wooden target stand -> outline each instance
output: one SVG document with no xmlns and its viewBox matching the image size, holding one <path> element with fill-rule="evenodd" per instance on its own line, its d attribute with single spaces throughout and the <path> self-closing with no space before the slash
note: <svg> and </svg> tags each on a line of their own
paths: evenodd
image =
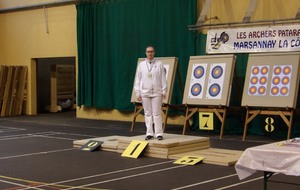
<svg viewBox="0 0 300 190">
<path fill-rule="evenodd" d="M 247 111 L 245 121 L 243 136 L 243 142 L 246 138 L 248 127 L 248 125 L 256 116 L 261 115 L 273 115 L 280 116 L 282 119 L 286 124 L 288 128 L 287 140 L 291 138 L 292 124 L 293 121 L 294 109 L 290 108 L 285 109 L 287 110 L 268 110 L 256 109 L 252 109 L 247 107 Z"/>
<path fill-rule="evenodd" d="M 215 114 L 220 121 L 221 122 L 220 139 L 223 138 L 225 124 L 227 111 L 227 107 L 222 106 L 216 107 L 218 106 L 212 107 L 197 107 L 189 105 L 186 105 L 186 112 L 185 116 L 183 132 L 182 134 L 184 135 L 188 127 L 189 129 L 189 119 L 191 119 L 194 114 L 198 112 L 210 112 Z"/>
<path fill-rule="evenodd" d="M 137 102 L 133 103 L 135 104 L 134 114 L 132 123 L 131 127 L 131 131 L 134 131 L 134 129 L 136 121 L 137 116 L 143 111 L 143 107 L 142 103 Z M 168 117 L 169 105 L 167 104 L 163 104 L 162 106 L 162 110 L 163 126 L 163 131 L 165 131 L 166 126 Z"/>
<path fill-rule="evenodd" d="M 244 86 L 243 95 L 241 106 L 245 107 L 247 110 L 245 121 L 243 136 L 243 140 L 245 140 L 247 133 L 249 123 L 258 115 L 269 115 L 280 116 L 287 126 L 288 130 L 287 139 L 291 138 L 292 126 L 293 119 L 296 108 L 296 102 L 298 94 L 299 84 L 299 74 L 300 56 L 299 52 L 281 52 L 278 53 L 249 54 Z M 260 95 L 254 90 L 263 87 L 260 83 L 252 83 L 252 79 L 257 78 L 259 82 L 262 78 L 264 74 L 266 78 L 265 88 L 265 92 Z M 279 93 L 273 94 L 272 89 L 276 89 L 277 87 Z M 284 87 L 286 94 L 281 95 L 281 91 Z M 288 82 L 282 82 L 285 77 Z M 273 124 L 267 123 L 268 126 Z"/>
<path fill-rule="evenodd" d="M 195 113 L 200 112 L 208 112 L 213 116 L 215 114 L 221 123 L 220 138 L 223 138 L 226 117 L 229 104 L 231 89 L 231 85 L 233 80 L 235 63 L 236 57 L 232 54 L 227 55 L 220 55 L 198 56 L 191 56 L 189 62 L 186 80 L 183 101 L 183 105 L 184 103 L 186 108 L 185 113 L 185 117 L 183 131 L 183 136 L 189 126 L 189 121 Z M 215 91 L 219 91 L 214 95 L 211 94 L 210 90 L 211 86 Z M 204 124 L 204 128 L 209 122 L 210 118 L 206 118 L 208 120 L 201 123 Z M 193 94 L 193 89 L 197 90 L 195 94 Z M 215 85 L 219 86 L 217 89 Z M 208 126 L 207 129 L 211 129 Z"/>
</svg>

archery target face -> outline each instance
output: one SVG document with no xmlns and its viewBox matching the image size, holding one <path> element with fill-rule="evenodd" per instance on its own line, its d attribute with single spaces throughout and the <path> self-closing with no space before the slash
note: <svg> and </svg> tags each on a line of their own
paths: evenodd
<svg viewBox="0 0 300 190">
<path fill-rule="evenodd" d="M 221 99 L 222 94 L 222 90 L 225 73 L 226 64 L 224 63 L 221 63 L 217 64 L 211 64 L 210 70 L 210 74 L 208 80 L 208 84 L 206 96 L 207 99 Z"/>
<path fill-rule="evenodd" d="M 268 94 L 268 95 L 273 96 L 287 96 L 289 95 L 290 83 L 291 79 L 292 67 L 291 65 L 276 65 L 271 68 L 266 65 L 262 65 L 264 66 L 253 66 L 251 70 L 251 77 L 250 75 L 248 94 L 251 96 L 264 96 Z M 269 81 L 268 82 L 268 77 L 270 70 L 271 69 L 272 69 L 271 74 L 272 72 L 272 77 L 270 81 Z M 267 86 L 269 82 L 271 83 L 270 91 L 268 93 L 267 90 Z"/>
<path fill-rule="evenodd" d="M 207 68 L 207 64 L 193 64 L 192 72 L 190 81 L 190 85 L 189 89 L 190 89 L 188 94 L 188 98 L 195 99 L 202 99 L 203 97 L 203 89 L 205 82 L 205 73 Z"/>
<path fill-rule="evenodd" d="M 292 65 L 276 65 L 278 66 L 274 66 L 271 83 L 270 96 L 289 96 L 290 84 L 291 81 Z"/>
<path fill-rule="evenodd" d="M 298 90 L 299 86 L 299 77 L 300 72 L 299 68 L 300 62 L 300 52 L 285 52 L 283 53 L 276 53 L 254 54 L 249 54 L 247 69 L 245 79 L 242 102 L 241 103 L 242 106 L 265 107 L 290 108 L 296 108 Z"/>
<path fill-rule="evenodd" d="M 268 65 L 264 65 L 262 66 L 252 66 L 251 71 L 251 73 L 249 83 L 248 94 L 251 96 L 262 96 L 266 95 L 268 79 L 268 76 L 270 68 Z"/>
<path fill-rule="evenodd" d="M 230 98 L 231 85 L 233 77 L 233 73 L 235 64 L 235 55 L 231 54 L 226 55 L 192 56 L 191 55 L 188 67 L 183 99 L 183 104 L 198 105 L 219 105 L 228 106 Z"/>
</svg>

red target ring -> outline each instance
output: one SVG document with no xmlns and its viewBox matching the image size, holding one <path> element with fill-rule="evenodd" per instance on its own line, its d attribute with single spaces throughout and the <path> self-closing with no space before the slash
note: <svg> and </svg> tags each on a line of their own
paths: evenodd
<svg viewBox="0 0 300 190">
<path fill-rule="evenodd" d="M 258 94 L 262 95 L 265 94 L 266 90 L 267 89 L 263 86 L 260 86 L 258 89 Z"/>
<path fill-rule="evenodd" d="M 281 80 L 280 81 L 280 77 L 276 76 L 275 76 L 272 81 L 272 82 L 274 85 L 278 85 L 279 84 Z"/>
<path fill-rule="evenodd" d="M 274 68 L 274 73 L 275 75 L 279 75 L 280 74 L 282 70 L 281 67 L 278 66 Z"/>
<path fill-rule="evenodd" d="M 221 88 L 219 84 L 215 83 L 213 84 L 209 87 L 209 94 L 213 97 L 217 96 L 220 92 L 221 90 Z"/>
<path fill-rule="evenodd" d="M 286 87 L 282 87 L 280 90 L 280 94 L 283 95 L 287 95 L 288 93 L 288 88 Z"/>
<path fill-rule="evenodd" d="M 202 89 L 201 85 L 199 83 L 195 83 L 192 87 L 191 89 L 191 93 L 193 96 L 197 96 L 201 93 Z"/>
<path fill-rule="evenodd" d="M 283 73 L 286 75 L 290 74 L 291 72 L 291 67 L 289 66 L 285 66 L 283 69 Z"/>
<path fill-rule="evenodd" d="M 253 86 L 254 85 L 258 83 L 258 77 L 255 76 L 251 78 L 250 82 Z"/>
<path fill-rule="evenodd" d="M 195 78 L 199 79 L 200 78 L 204 75 L 204 70 L 203 66 L 197 66 L 194 71 L 193 73 Z"/>
<path fill-rule="evenodd" d="M 261 85 L 265 85 L 267 82 L 267 78 L 264 76 L 262 76 L 259 81 L 259 82 Z"/>
<path fill-rule="evenodd" d="M 258 74 L 260 70 L 259 67 L 254 67 L 252 70 L 252 74 L 255 75 L 257 75 Z"/>
<path fill-rule="evenodd" d="M 283 77 L 281 81 L 282 83 L 282 84 L 286 85 L 289 84 L 290 80 L 290 78 L 286 76 L 284 77 Z"/>
<path fill-rule="evenodd" d="M 275 87 L 272 87 L 271 92 L 272 95 L 277 95 L 279 93 L 279 89 L 276 85 Z"/>
<path fill-rule="evenodd" d="M 257 90 L 258 89 L 254 86 L 251 86 L 249 89 L 249 93 L 252 95 L 256 94 Z"/>
<path fill-rule="evenodd" d="M 221 66 L 217 66 L 213 68 L 211 74 L 214 79 L 217 79 L 221 77 L 223 73 L 223 68 Z"/>
<path fill-rule="evenodd" d="M 261 73 L 262 75 L 266 75 L 267 74 L 269 70 L 268 67 L 264 66 L 263 68 L 262 66 Z"/>
</svg>

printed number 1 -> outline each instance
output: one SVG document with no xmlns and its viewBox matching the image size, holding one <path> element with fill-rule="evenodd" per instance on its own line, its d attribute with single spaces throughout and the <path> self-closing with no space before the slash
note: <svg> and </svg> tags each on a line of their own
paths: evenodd
<svg viewBox="0 0 300 190">
<path fill-rule="evenodd" d="M 130 154 L 132 156 L 137 149 L 140 145 L 142 143 L 138 143 L 135 147 Z"/>
</svg>

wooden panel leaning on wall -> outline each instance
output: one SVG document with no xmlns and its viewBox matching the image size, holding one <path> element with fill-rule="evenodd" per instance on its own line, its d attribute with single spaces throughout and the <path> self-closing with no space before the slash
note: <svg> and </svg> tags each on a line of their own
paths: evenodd
<svg viewBox="0 0 300 190">
<path fill-rule="evenodd" d="M 12 116 L 21 115 L 22 113 L 22 109 L 24 101 L 26 101 L 26 94 L 27 78 L 27 74 L 28 70 L 27 66 L 0 66 L 0 110 L 1 116 Z"/>
</svg>

